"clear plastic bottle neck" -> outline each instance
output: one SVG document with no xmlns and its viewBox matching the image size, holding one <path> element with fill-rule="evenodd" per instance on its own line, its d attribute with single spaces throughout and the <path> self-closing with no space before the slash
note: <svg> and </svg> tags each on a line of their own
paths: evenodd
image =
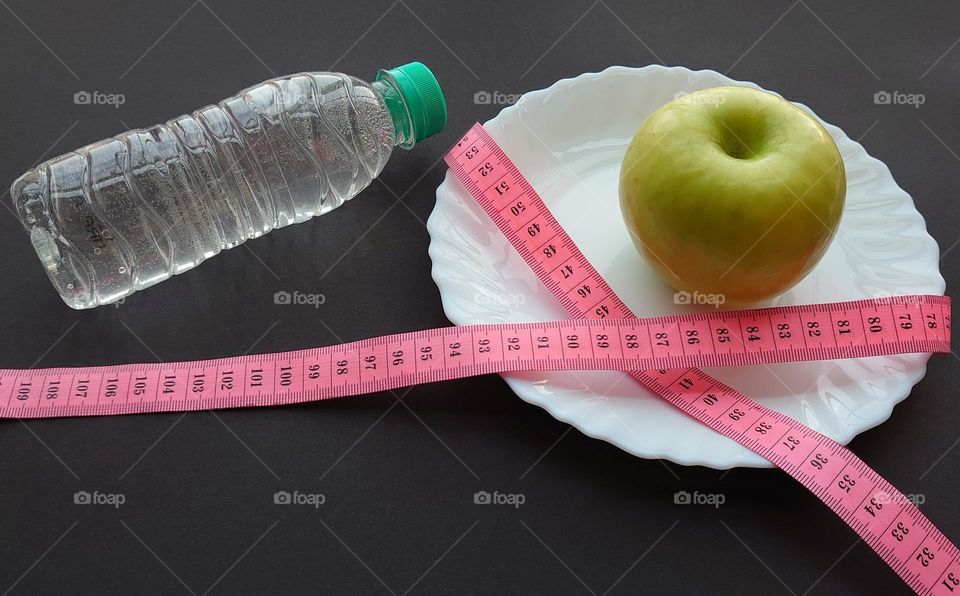
<svg viewBox="0 0 960 596">
<path fill-rule="evenodd" d="M 395 83 L 388 78 L 385 78 L 372 83 L 373 88 L 378 92 L 383 99 L 393 122 L 395 139 L 395 145 L 405 149 L 411 149 L 416 143 L 409 108 Z"/>
</svg>

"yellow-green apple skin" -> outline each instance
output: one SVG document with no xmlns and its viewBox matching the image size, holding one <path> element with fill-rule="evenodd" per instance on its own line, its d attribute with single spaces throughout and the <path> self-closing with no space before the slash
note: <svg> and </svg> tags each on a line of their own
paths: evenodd
<svg viewBox="0 0 960 596">
<path fill-rule="evenodd" d="M 677 290 L 722 295 L 725 305 L 758 303 L 782 293 L 802 279 L 820 260 L 838 228 L 845 200 L 846 182 L 842 158 L 831 136 L 813 117 L 777 95 L 744 87 L 725 86 L 706 89 L 677 98 L 650 115 L 632 139 L 621 166 L 619 186 L 621 210 L 632 239 L 647 263 Z"/>
</svg>

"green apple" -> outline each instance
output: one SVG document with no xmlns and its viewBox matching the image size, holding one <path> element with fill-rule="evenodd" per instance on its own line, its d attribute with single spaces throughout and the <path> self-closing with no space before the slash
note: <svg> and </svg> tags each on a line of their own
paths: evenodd
<svg viewBox="0 0 960 596">
<path fill-rule="evenodd" d="M 836 232 L 844 205 L 846 186 L 844 163 L 831 136 L 814 117 L 774 94 L 743 87 L 727 86 L 706 89 L 676 98 L 649 116 L 632 139 L 622 162 L 619 185 L 621 209 L 631 237 L 644 258 L 674 289 L 720 297 L 724 304 L 751 304 L 776 296 L 796 284 L 818 263 Z"/>
</svg>

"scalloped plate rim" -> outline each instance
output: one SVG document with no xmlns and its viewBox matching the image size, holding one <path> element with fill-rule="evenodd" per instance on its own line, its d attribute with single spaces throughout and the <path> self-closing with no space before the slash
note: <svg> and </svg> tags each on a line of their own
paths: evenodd
<svg viewBox="0 0 960 596">
<path fill-rule="evenodd" d="M 772 463 L 758 457 L 753 461 L 722 461 L 702 452 L 640 449 L 613 436 L 584 428 L 574 417 L 565 415 L 556 408 L 551 409 L 546 401 L 532 399 L 529 380 L 506 373 L 501 375 L 511 389 L 523 400 L 543 408 L 556 419 L 569 424 L 587 436 L 608 442 L 631 454 L 648 459 L 666 459 L 681 465 L 698 465 L 719 469 L 728 469 L 734 467 L 773 467 Z M 688 77 L 694 75 L 712 75 L 731 81 L 731 83 L 769 91 L 752 82 L 735 80 L 711 69 L 693 70 L 680 66 L 669 67 L 657 65 L 634 67 L 615 65 L 598 72 L 590 72 L 558 80 L 548 87 L 524 93 L 516 103 L 506 107 L 495 116 L 483 123 L 485 127 L 496 122 L 500 117 L 519 108 L 520 101 L 533 99 L 554 93 L 575 82 L 604 76 L 613 73 L 631 73 L 641 77 L 646 71 L 661 70 L 685 73 Z M 876 416 L 858 425 L 850 424 L 848 436 L 839 437 L 838 441 L 845 444 L 859 434 L 877 426 L 889 419 L 895 406 L 908 397 L 912 389 L 925 375 L 929 354 L 919 355 L 917 368 L 905 371 L 901 383 L 905 390 L 897 397 L 887 400 L 877 400 L 886 405 Z M 438 288 L 445 315 L 456 324 L 464 324 L 463 311 L 454 304 L 444 287 L 450 281 L 443 275 L 437 256 L 438 237 L 435 216 L 439 210 L 435 207 L 427 221 L 427 228 L 430 238 L 428 253 L 431 259 L 431 275 Z M 924 218 L 916 209 L 912 196 L 898 185 L 886 164 L 869 154 L 864 147 L 838 127 L 825 122 L 804 104 L 792 102 L 816 117 L 834 134 L 836 132 L 870 163 L 874 169 L 881 169 L 899 193 L 907 199 L 919 219 L 921 234 L 939 255 L 939 247 L 935 239 L 928 232 Z M 446 193 L 452 194 L 453 173 L 448 170 L 436 192 L 438 206 Z M 934 267 L 933 273 L 939 280 L 937 293 L 944 294 L 945 284 L 938 267 Z"/>
</svg>

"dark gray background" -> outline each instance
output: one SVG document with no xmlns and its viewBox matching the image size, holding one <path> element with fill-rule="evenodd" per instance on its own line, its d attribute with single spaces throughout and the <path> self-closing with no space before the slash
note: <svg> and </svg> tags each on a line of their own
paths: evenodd
<svg viewBox="0 0 960 596">
<path fill-rule="evenodd" d="M 690 1 L 564 3 L 377 1 L 277 3 L 217 0 L 94 2 L 2 0 L 0 4 L 0 100 L 3 108 L 0 177 L 4 187 L 34 163 L 129 128 L 152 124 L 220 99 L 270 76 L 331 67 L 369 79 L 377 69 L 419 58 L 430 66 L 443 84 L 450 110 L 448 129 L 410 152 L 397 153 L 377 182 L 352 202 L 327 216 L 250 242 L 114 307 L 78 312 L 66 308 L 47 280 L 25 235 L 7 209 L 0 210 L 0 367 L 25 367 L 187 359 L 294 349 L 448 324 L 429 271 L 425 225 L 445 169 L 435 161 L 472 122 L 494 116 L 500 106 L 474 104 L 477 91 L 519 93 L 612 65 L 668 64 L 728 71 L 809 105 L 889 165 L 898 183 L 912 195 L 945 255 L 940 266 L 950 286 L 960 273 L 957 196 L 960 132 L 956 125 L 960 80 L 960 6 L 956 2 Z M 907 588 L 843 523 L 784 474 L 771 470 L 714 471 L 638 459 L 571 429 L 513 395 L 498 377 L 484 377 L 387 394 L 284 408 L 0 423 L 0 593 L 308 593 L 638 593 L 900 593 Z M 956 357 L 942 356 L 932 360 L 927 376 L 885 424 L 854 439 L 851 448 L 904 492 L 925 494 L 924 512 L 949 536 L 959 540 Z M 473 505 L 475 490 L 522 493 L 527 501 L 520 509 Z M 328 502 L 318 509 L 272 504 L 275 490 L 325 494 Z M 274 305 L 273 293 L 282 290 L 325 294 L 321 309 Z M 724 493 L 722 508 L 673 505 L 676 490 Z M 74 105 L 73 93 L 83 90 L 125 94 L 123 107 Z M 73 504 L 78 490 L 126 495 L 120 509 Z M 926 94 L 921 108 L 874 104 L 880 90 Z"/>
</svg>

